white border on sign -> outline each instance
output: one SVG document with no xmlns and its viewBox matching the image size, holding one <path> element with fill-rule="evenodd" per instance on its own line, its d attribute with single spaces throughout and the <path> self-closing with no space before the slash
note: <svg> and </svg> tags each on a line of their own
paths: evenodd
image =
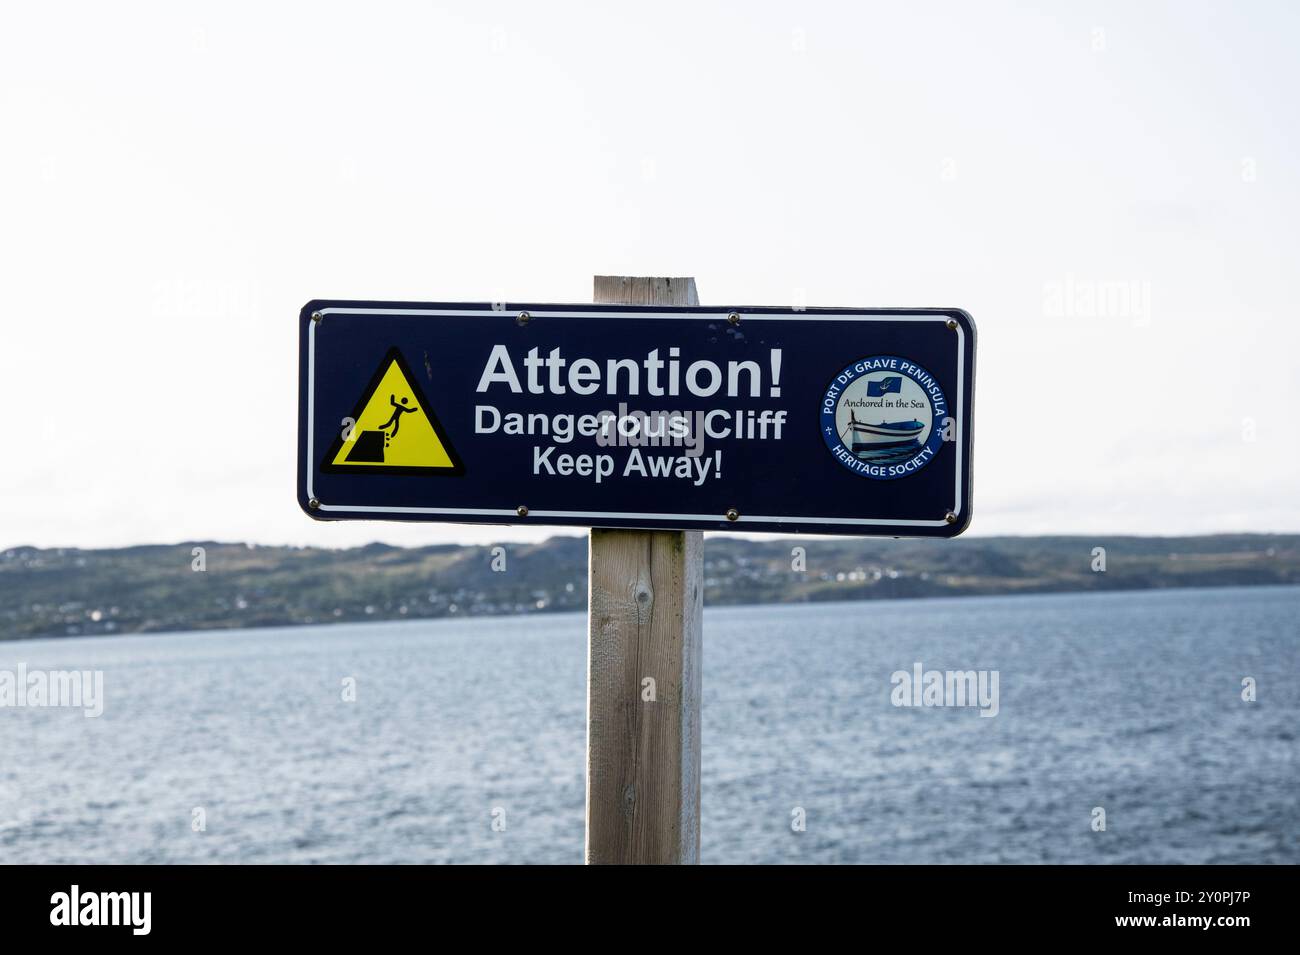
<svg viewBox="0 0 1300 955">
<path fill-rule="evenodd" d="M 765 516 L 741 514 L 731 525 L 741 525 L 745 523 L 830 524 L 865 526 L 940 527 L 948 525 L 948 520 L 898 520 L 867 518 Z M 530 510 L 529 518 L 557 518 L 689 521 L 716 524 L 722 519 L 719 514 L 671 514 L 616 511 Z M 318 509 L 323 512 L 386 513 L 518 518 L 515 509 L 491 509 L 369 506 L 363 505 L 329 505 L 322 502 Z M 962 504 L 960 498 L 963 438 L 965 330 L 959 322 L 956 332 L 958 339 L 956 426 L 953 514 L 960 517 Z M 312 321 L 308 332 L 307 497 L 315 498 L 312 482 L 315 468 L 314 435 L 315 372 L 314 365 L 317 322 Z M 322 318 L 332 314 L 406 316 L 483 316 L 483 309 L 384 309 L 339 307 L 320 309 Z M 948 321 L 949 315 L 863 314 L 822 315 L 798 312 L 798 321 L 893 321 L 900 322 Z M 635 313 L 635 317 L 649 319 L 694 319 L 726 322 L 731 310 L 714 312 L 655 312 Z M 532 316 L 554 318 L 628 318 L 629 312 L 555 311 L 535 308 L 528 309 Z M 743 322 L 791 320 L 791 314 L 772 315 L 744 313 Z"/>
</svg>

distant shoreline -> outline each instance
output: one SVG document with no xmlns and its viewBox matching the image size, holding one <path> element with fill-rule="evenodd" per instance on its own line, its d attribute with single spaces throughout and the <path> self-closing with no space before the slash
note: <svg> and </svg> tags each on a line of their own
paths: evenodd
<svg viewBox="0 0 1300 955">
<path fill-rule="evenodd" d="M 0 640 L 193 632 L 417 619 L 473 619 L 586 610 L 586 539 L 561 535 L 536 544 L 402 548 L 379 545 L 340 550 L 200 542 L 102 550 L 14 548 L 0 553 Z M 966 596 L 1010 596 L 1300 584 L 1300 535 L 1217 535 L 1185 538 L 1093 537 L 960 538 L 947 542 L 856 538 L 788 538 L 760 541 L 723 537 L 708 539 L 705 555 L 705 607 L 748 606 Z"/>
<path fill-rule="evenodd" d="M 432 617 L 405 617 L 339 621 L 335 620 L 306 623 L 239 625 L 171 630 L 157 630 L 69 635 L 33 635 L 0 640 L 0 645 L 33 641 L 99 640 L 116 637 L 153 637 L 252 632 L 276 629 L 287 630 L 349 626 L 365 626 L 390 623 L 431 623 L 442 624 L 515 619 L 519 617 L 538 616 L 586 615 L 586 606 L 580 608 L 548 609 L 511 613 Z M 704 611 L 785 608 L 804 606 L 851 605 L 875 602 L 899 603 L 909 601 L 1053 597 L 1074 596 L 1113 596 L 1161 592 L 1297 588 L 1300 583 L 1262 583 L 1213 586 L 1193 585 L 1123 589 L 1044 591 L 1040 592 L 945 594 L 916 597 L 891 597 L 809 601 L 745 603 L 706 605 Z"/>
</svg>

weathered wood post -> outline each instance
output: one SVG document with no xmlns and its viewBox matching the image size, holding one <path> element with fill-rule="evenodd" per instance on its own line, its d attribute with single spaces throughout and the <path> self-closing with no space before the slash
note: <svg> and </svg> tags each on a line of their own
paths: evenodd
<svg viewBox="0 0 1300 955">
<path fill-rule="evenodd" d="M 702 663 L 703 545 L 701 532 L 592 529 L 590 533 L 589 582 L 588 714 L 585 854 L 587 863 L 697 863 L 699 855 L 701 667 Z M 664 305 L 699 305 L 693 278 L 594 277 L 594 301 L 599 304 Z"/>
</svg>

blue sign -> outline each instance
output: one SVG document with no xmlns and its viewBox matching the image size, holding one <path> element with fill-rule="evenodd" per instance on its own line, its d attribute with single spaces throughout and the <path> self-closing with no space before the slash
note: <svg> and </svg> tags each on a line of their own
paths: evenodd
<svg viewBox="0 0 1300 955">
<path fill-rule="evenodd" d="M 890 536 L 955 536 L 969 525 L 975 328 L 966 312 L 954 309 L 814 309 L 407 303 L 313 300 L 301 311 L 298 494 L 302 508 L 313 518 L 660 528 Z"/>
</svg>

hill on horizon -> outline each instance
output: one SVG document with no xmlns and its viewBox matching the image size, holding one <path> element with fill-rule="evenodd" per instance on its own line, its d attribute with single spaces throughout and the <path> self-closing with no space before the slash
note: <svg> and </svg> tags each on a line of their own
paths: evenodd
<svg viewBox="0 0 1300 955">
<path fill-rule="evenodd" d="M 556 536 L 541 542 L 474 546 L 447 544 L 409 548 L 377 543 L 340 550 L 203 541 L 98 549 L 13 547 L 0 553 L 0 639 L 213 629 L 584 610 L 586 606 L 587 540 L 579 536 Z M 949 541 L 876 538 L 787 538 L 760 541 L 724 536 L 705 538 L 705 606 L 822 601 L 1300 583 L 1300 535 L 1224 534 L 1188 537 L 1084 536 L 1034 537 L 964 537 Z"/>
</svg>

